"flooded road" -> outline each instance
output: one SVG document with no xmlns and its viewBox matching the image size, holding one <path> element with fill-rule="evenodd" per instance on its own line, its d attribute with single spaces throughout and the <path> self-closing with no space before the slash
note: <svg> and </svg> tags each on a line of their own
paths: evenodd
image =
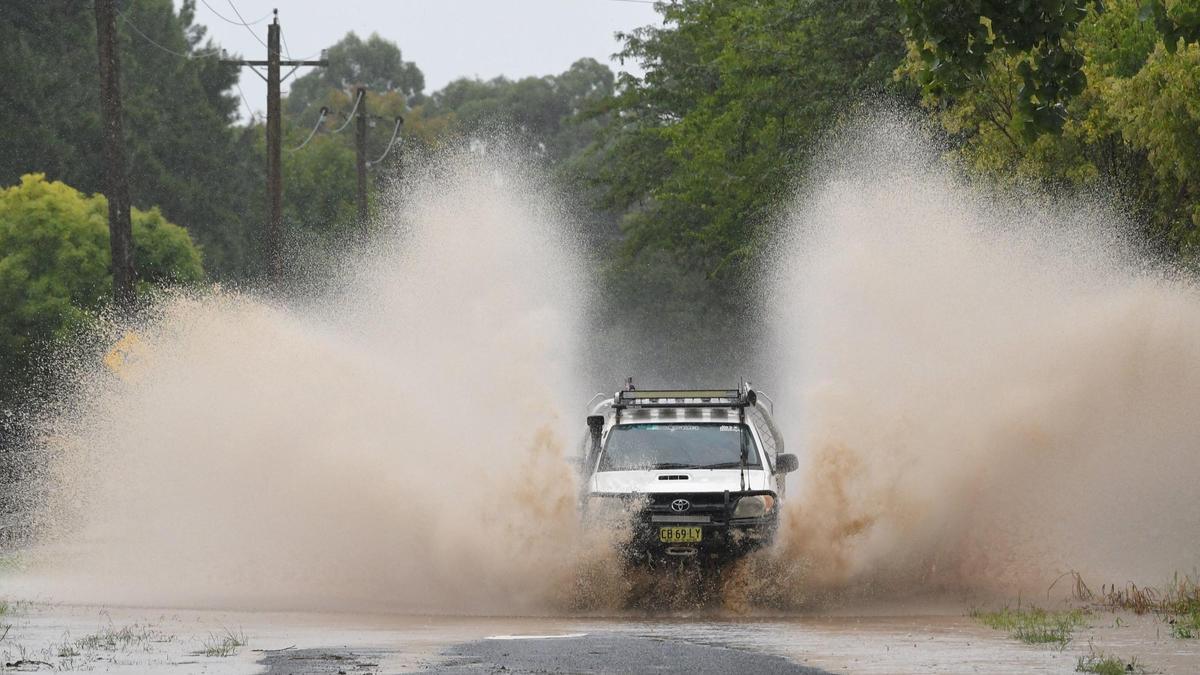
<svg viewBox="0 0 1200 675">
<path fill-rule="evenodd" d="M 698 616 L 565 618 L 445 617 L 320 613 L 265 613 L 116 608 L 16 603 L 2 619 L 10 628 L 0 644 L 0 656 L 8 669 L 172 673 L 402 673 L 564 672 L 583 673 L 651 672 L 882 673 L 1074 673 L 1079 656 L 1102 653 L 1134 658 L 1150 672 L 1189 673 L 1200 670 L 1200 643 L 1173 639 L 1160 619 L 1095 612 L 1064 649 L 1025 645 L 949 610 L 924 616 L 825 616 L 761 618 L 719 618 Z"/>
<path fill-rule="evenodd" d="M 72 386 L 34 419 L 36 443 L 15 503 L 30 540 L 0 565 L 0 657 L 9 668 L 141 672 L 664 672 L 1069 673 L 1083 656 L 1134 658 L 1150 672 L 1200 673 L 1200 640 L 1174 638 L 1161 618 L 1090 612 L 1060 648 L 1024 643 L 970 619 L 975 599 L 928 607 L 911 596 L 958 590 L 1018 607 L 1020 598 L 1046 598 L 1067 570 L 1097 586 L 1160 584 L 1196 568 L 1200 421 L 1200 291 L 1193 282 L 1151 272 L 1111 232 L 1107 211 L 997 201 L 911 159 L 934 151 L 887 140 L 913 135 L 887 124 L 855 143 L 885 151 L 854 150 L 831 165 L 790 217 L 755 323 L 764 344 L 738 347 L 727 372 L 761 371 L 780 405 L 775 417 L 801 463 L 786 487 L 775 544 L 730 569 L 710 598 L 691 582 L 659 584 L 621 569 L 622 528 L 593 528 L 580 517 L 580 446 L 587 395 L 629 374 L 672 387 L 700 376 L 636 367 L 637 341 L 601 350 L 592 317 L 599 288 L 563 208 L 505 165 L 467 156 L 414 176 L 394 212 L 396 239 L 366 254 L 317 297 L 286 301 L 234 289 L 162 297 L 144 317 L 96 338 L 102 345 L 132 340 L 143 347 L 119 373 L 89 357 L 56 365 Z M 889 607 L 827 609 L 826 596 L 864 598 Z"/>
</svg>

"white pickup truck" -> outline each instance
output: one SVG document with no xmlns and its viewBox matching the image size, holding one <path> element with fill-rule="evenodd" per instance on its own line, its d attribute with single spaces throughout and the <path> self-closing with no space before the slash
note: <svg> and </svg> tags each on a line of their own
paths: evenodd
<svg viewBox="0 0 1200 675">
<path fill-rule="evenodd" d="M 655 560 L 684 557 L 719 564 L 768 543 L 774 535 L 785 490 L 785 475 L 799 467 L 796 456 L 783 453 L 783 440 L 759 394 L 745 384 L 735 389 L 691 390 L 635 390 L 630 382 L 625 389 L 595 405 L 587 419 L 589 432 L 582 457 L 584 513 L 613 512 L 618 505 L 632 522 L 632 533 L 625 553 L 629 558 Z"/>
</svg>

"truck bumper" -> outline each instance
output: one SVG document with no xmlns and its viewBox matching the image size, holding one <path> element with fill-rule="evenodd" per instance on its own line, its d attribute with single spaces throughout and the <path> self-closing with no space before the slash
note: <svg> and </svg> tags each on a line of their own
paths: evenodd
<svg viewBox="0 0 1200 675">
<path fill-rule="evenodd" d="M 633 560 L 693 559 L 705 562 L 723 562 L 738 558 L 769 544 L 773 539 L 776 531 L 777 519 L 774 515 L 762 518 L 736 520 L 724 524 L 702 523 L 663 523 L 644 521 L 637 524 L 625 551 L 626 557 Z M 662 528 L 679 528 L 699 528 L 701 536 L 699 542 L 664 542 L 661 534 Z"/>
<path fill-rule="evenodd" d="M 739 492 L 622 493 L 593 493 L 586 495 L 582 502 L 584 518 L 601 527 L 618 521 L 631 528 L 622 550 L 628 560 L 694 559 L 700 561 L 725 561 L 742 556 L 772 542 L 777 528 L 779 506 L 759 517 L 733 518 L 738 498 L 765 494 L 777 498 L 773 492 L 761 490 L 748 490 Z M 677 511 L 671 505 L 678 502 L 686 502 L 685 507 Z M 664 536 L 664 529 L 676 531 L 673 536 Z"/>
</svg>

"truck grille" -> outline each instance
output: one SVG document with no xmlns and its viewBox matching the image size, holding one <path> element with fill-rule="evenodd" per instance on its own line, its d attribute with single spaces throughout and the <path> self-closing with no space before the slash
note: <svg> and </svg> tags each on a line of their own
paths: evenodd
<svg viewBox="0 0 1200 675">
<path fill-rule="evenodd" d="M 721 522 L 725 521 L 726 498 L 725 493 L 654 493 L 647 495 L 648 501 L 645 507 L 645 513 L 652 520 L 657 520 L 654 516 L 704 516 L 714 522 Z M 686 509 L 679 510 L 671 506 L 681 501 L 686 501 L 688 505 Z"/>
</svg>

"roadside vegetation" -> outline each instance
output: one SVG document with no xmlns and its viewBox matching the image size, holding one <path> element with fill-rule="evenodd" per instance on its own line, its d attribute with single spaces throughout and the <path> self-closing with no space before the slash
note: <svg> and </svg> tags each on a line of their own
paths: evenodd
<svg viewBox="0 0 1200 675">
<path fill-rule="evenodd" d="M 116 654 L 141 655 L 135 658 L 155 658 L 165 643 L 175 643 L 177 636 L 148 625 L 136 623 L 119 627 L 111 625 L 77 638 L 64 634 L 62 639 L 38 648 L 31 648 L 17 640 L 15 644 L 10 640 L 11 648 L 0 651 L 5 657 L 0 663 L 0 671 L 6 664 L 16 669 L 36 669 L 40 667 L 65 671 L 90 670 L 98 663 L 111 662 Z M 226 657 L 235 655 L 239 649 L 248 643 L 244 631 L 225 628 L 200 640 L 198 649 L 192 652 L 193 656 Z M 7 639 L 9 626 L 0 620 L 0 643 Z M 0 608 L 10 612 L 9 606 L 5 605 Z"/>
<path fill-rule="evenodd" d="M 4 621 L 5 616 L 10 612 L 11 606 L 8 601 L 0 600 L 0 642 L 6 639 L 12 628 L 12 624 Z"/>
<path fill-rule="evenodd" d="M 129 654 L 139 652 L 154 652 L 156 643 L 165 643 L 174 641 L 173 636 L 143 624 L 131 624 L 119 628 L 111 625 L 78 638 L 73 638 L 68 634 L 64 634 L 62 639 L 39 648 L 33 648 L 17 639 L 11 649 L 0 652 L 4 657 L 0 665 L 17 670 L 37 670 L 42 668 L 63 671 L 91 670 L 97 662 L 112 660 L 114 654 Z M 0 642 L 7 636 L 6 626 L 0 623 Z"/>
<path fill-rule="evenodd" d="M 1007 631 L 1011 637 L 1027 644 L 1056 646 L 1060 650 L 1066 647 L 1071 640 L 1073 631 L 1086 623 L 1087 612 L 1077 609 L 1058 611 L 1050 611 L 1035 607 L 1011 609 L 1007 607 L 999 611 L 972 611 L 971 616 L 984 625 L 994 629 Z"/>
<path fill-rule="evenodd" d="M 227 629 L 222 634 L 211 634 L 202 643 L 202 649 L 196 654 L 211 657 L 227 657 L 236 654 L 238 648 L 246 645 L 247 641 L 244 632 Z"/>
<path fill-rule="evenodd" d="M 1131 612 L 1139 616 L 1148 615 L 1156 617 L 1168 625 L 1170 636 L 1175 639 L 1200 639 L 1200 585 L 1190 576 L 1176 574 L 1169 583 L 1159 587 L 1141 586 L 1131 583 L 1124 586 L 1102 585 L 1099 592 L 1093 591 L 1077 572 L 1069 572 L 1051 584 L 1048 594 L 1061 581 L 1068 580 L 1070 600 L 1082 606 L 1056 611 L 1050 611 L 1031 606 L 1013 609 L 1006 607 L 998 611 L 973 610 L 970 615 L 974 620 L 993 629 L 1006 631 L 1012 638 L 1031 645 L 1051 645 L 1062 651 L 1071 642 L 1074 630 L 1085 626 L 1088 618 L 1096 612 Z M 1146 667 L 1133 656 L 1127 661 L 1114 655 L 1101 653 L 1091 649 L 1089 654 L 1078 657 L 1076 671 L 1104 675 L 1147 672 Z M 1115 625 L 1120 626 L 1124 623 L 1118 615 Z"/>
<path fill-rule="evenodd" d="M 1147 673 L 1145 667 L 1134 657 L 1127 661 L 1114 656 L 1093 653 L 1078 658 L 1075 672 L 1088 673 L 1093 673 L 1097 675 L 1126 675 L 1130 673 Z"/>
<path fill-rule="evenodd" d="M 1169 583 L 1161 587 L 1140 586 L 1130 583 L 1122 587 L 1114 585 L 1102 585 L 1099 593 L 1094 593 L 1075 573 L 1071 573 L 1074 578 L 1073 596 L 1077 600 L 1091 603 L 1095 606 L 1112 611 L 1120 610 L 1129 611 L 1139 615 L 1153 614 L 1162 618 L 1170 627 L 1170 634 L 1176 639 L 1195 639 L 1200 636 L 1200 584 L 1189 576 L 1176 574 Z"/>
<path fill-rule="evenodd" d="M 172 638 L 148 626 L 140 624 L 132 624 L 119 628 L 110 626 L 97 632 L 82 637 L 62 646 L 61 651 L 74 652 L 104 651 L 114 652 L 143 647 L 154 642 L 170 641 Z"/>
</svg>

